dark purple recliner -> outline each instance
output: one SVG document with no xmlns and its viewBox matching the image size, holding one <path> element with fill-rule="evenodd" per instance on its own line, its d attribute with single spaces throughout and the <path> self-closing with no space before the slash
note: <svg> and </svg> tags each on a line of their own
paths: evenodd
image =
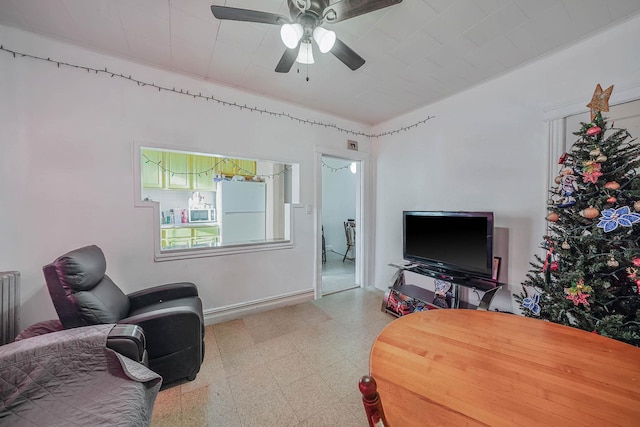
<svg viewBox="0 0 640 427">
<path fill-rule="evenodd" d="M 204 355 L 204 326 L 202 306 L 196 286 L 191 283 L 174 283 L 157 286 L 125 295 L 106 274 L 106 262 L 104 254 L 99 247 L 92 245 L 71 251 L 59 257 L 52 263 L 44 266 L 43 270 L 49 292 L 60 320 L 65 329 L 89 325 L 114 323 L 139 325 L 144 330 L 149 360 L 149 368 L 163 377 L 163 386 L 182 379 L 194 380 L 199 371 Z"/>
</svg>

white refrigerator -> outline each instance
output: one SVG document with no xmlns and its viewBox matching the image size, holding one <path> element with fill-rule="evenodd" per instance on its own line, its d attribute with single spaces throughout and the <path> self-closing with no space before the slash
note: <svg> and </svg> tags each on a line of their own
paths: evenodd
<svg viewBox="0 0 640 427">
<path fill-rule="evenodd" d="M 221 181 L 217 183 L 216 200 L 217 219 L 220 229 L 220 239 L 222 245 L 260 242 L 265 240 L 266 236 L 266 183 L 249 181 Z"/>
</svg>

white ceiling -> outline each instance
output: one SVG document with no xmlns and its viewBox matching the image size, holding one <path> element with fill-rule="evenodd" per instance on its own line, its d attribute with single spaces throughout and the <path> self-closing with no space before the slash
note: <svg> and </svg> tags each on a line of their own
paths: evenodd
<svg viewBox="0 0 640 427">
<path fill-rule="evenodd" d="M 213 4 L 278 13 L 288 16 L 287 0 L 0 0 L 0 23 L 68 42 L 85 48 L 262 95 L 284 100 L 367 124 L 377 124 L 471 87 L 582 39 L 640 12 L 640 0 L 405 0 L 400 4 L 334 24 L 323 25 L 335 31 L 338 37 L 367 61 L 359 70 L 351 71 L 334 56 L 314 51 L 315 64 L 307 66 L 295 64 L 289 74 L 275 73 L 274 69 L 285 49 L 279 37 L 279 27 L 265 24 L 217 20 L 209 9 Z M 585 58 L 585 67 L 593 60 L 614 62 L 615 58 Z"/>
</svg>

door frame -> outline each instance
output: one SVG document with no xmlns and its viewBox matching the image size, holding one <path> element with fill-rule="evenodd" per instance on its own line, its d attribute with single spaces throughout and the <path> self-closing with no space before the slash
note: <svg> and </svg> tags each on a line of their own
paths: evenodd
<svg viewBox="0 0 640 427">
<path fill-rule="evenodd" d="M 372 216 L 371 181 L 370 153 L 348 150 L 340 150 L 323 147 L 316 147 L 314 155 L 314 203 L 316 207 L 314 211 L 315 215 L 314 246 L 315 272 L 313 283 L 315 300 L 321 298 L 322 294 L 321 286 L 322 282 L 322 156 L 328 156 L 356 162 L 358 163 L 356 199 L 356 222 L 358 229 L 356 236 L 356 248 L 355 283 L 360 287 L 366 287 L 372 275 L 373 264 L 372 260 L 373 252 L 372 226 L 373 220 Z"/>
</svg>

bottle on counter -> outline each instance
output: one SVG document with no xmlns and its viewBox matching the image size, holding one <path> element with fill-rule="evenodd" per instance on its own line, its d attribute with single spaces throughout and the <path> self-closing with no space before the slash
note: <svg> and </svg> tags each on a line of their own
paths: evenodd
<svg viewBox="0 0 640 427">
<path fill-rule="evenodd" d="M 188 223 L 188 219 L 186 210 L 183 209 L 181 215 L 181 222 L 184 223 Z"/>
</svg>

